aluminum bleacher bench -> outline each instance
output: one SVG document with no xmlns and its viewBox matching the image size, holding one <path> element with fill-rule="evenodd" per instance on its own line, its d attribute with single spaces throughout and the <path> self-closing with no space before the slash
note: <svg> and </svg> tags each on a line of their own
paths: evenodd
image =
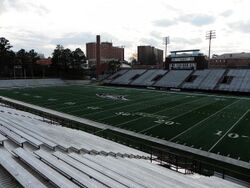
<svg viewBox="0 0 250 188">
<path fill-rule="evenodd" d="M 43 162 L 36 158 L 30 153 L 21 148 L 19 148 L 13 151 L 14 154 L 28 165 L 37 172 L 50 182 L 56 186 L 62 188 L 77 188 L 78 186 L 69 180 L 53 169 L 47 165 L 43 163 Z"/>
<path fill-rule="evenodd" d="M 26 139 L 29 143 L 37 148 L 40 148 L 41 144 L 42 145 L 44 144 L 40 141 L 23 132 L 18 129 L 14 128 L 16 127 L 11 126 L 11 123 L 7 122 L 9 121 L 4 120 L 0 117 L 1 124 L 8 129 L 13 132 L 22 137 Z"/>
<path fill-rule="evenodd" d="M 0 125 L 0 132 L 4 135 L 9 139 L 11 140 L 20 146 L 23 147 L 23 145 L 26 141 L 27 143 L 27 140 L 21 137 L 8 129 L 3 126 Z"/>
<path fill-rule="evenodd" d="M 52 149 L 52 150 L 56 150 L 54 149 L 59 145 L 51 141 L 46 138 L 43 137 L 38 134 L 27 128 L 23 125 L 14 120 L 10 120 L 12 121 L 13 121 L 13 122 L 12 126 L 17 129 L 27 134 L 40 141 L 46 146 Z"/>
<path fill-rule="evenodd" d="M 12 155 L 2 148 L 2 150 L 0 147 L 0 162 L 1 166 L 9 172 L 9 174 L 13 176 L 23 187 L 28 188 L 46 188 L 46 186 L 44 185 L 38 180 L 29 172 L 16 161 L 12 158 Z"/>
<path fill-rule="evenodd" d="M 141 185 L 119 174 L 98 164 L 94 162 L 80 156 L 80 155 L 73 153 L 70 154 L 68 154 L 68 156 L 81 163 L 103 174 L 104 174 L 109 177 L 116 180 L 117 181 L 129 187 L 135 187 L 140 188 L 145 187 Z M 58 157 L 57 153 L 52 154 L 56 156 Z"/>
<path fill-rule="evenodd" d="M 75 160 L 67 155 L 64 154 L 59 152 L 55 152 L 53 155 L 61 160 L 77 169 L 82 172 L 91 177 L 97 181 L 101 182 L 107 186 L 110 187 L 127 187 L 126 185 L 122 184 L 116 180 L 111 178 L 107 176 L 106 175 L 105 173 L 101 173 L 92 168 L 91 168 L 88 166 Z"/>
<path fill-rule="evenodd" d="M 3 145 L 4 145 L 4 141 L 8 139 L 7 138 L 1 134 L 0 135 L 0 144 Z"/>
<path fill-rule="evenodd" d="M 118 159 L 114 162 L 110 160 L 113 157 L 94 156 L 96 157 L 90 156 L 86 154 L 87 155 L 83 155 L 82 157 L 94 162 L 106 168 L 115 172 L 120 175 L 137 183 L 145 187 L 157 187 L 157 185 L 152 181 L 154 180 L 147 179 L 146 181 L 145 176 L 144 176 L 139 173 L 138 173 L 135 171 L 131 171 L 126 165 L 122 165 L 118 164 L 119 160 Z"/>
<path fill-rule="evenodd" d="M 35 188 L 33 187 L 40 188 L 45 188 L 46 186 L 44 185 L 38 180 L 16 161 L 12 158 L 12 156 L 9 152 L 2 148 L 2 150 L 0 147 L 0 162 L 1 166 L 7 170 L 23 187 L 28 188 Z"/>
<path fill-rule="evenodd" d="M 103 184 L 91 178 L 87 175 L 85 174 L 68 164 L 63 162 L 50 154 L 44 151 L 40 150 L 34 152 L 40 159 L 40 160 L 44 162 L 51 167 L 62 174 L 70 179 L 81 187 L 99 187 L 108 187 Z"/>
</svg>

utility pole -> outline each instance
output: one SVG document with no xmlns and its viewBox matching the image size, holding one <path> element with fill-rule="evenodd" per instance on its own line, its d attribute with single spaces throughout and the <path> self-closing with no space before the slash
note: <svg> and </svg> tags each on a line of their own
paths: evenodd
<svg viewBox="0 0 250 188">
<path fill-rule="evenodd" d="M 214 30 L 209 30 L 211 31 L 207 31 L 206 36 L 206 40 L 209 40 L 209 50 L 208 59 L 210 59 L 211 51 L 211 43 L 212 39 L 216 39 L 216 31 Z"/>
</svg>

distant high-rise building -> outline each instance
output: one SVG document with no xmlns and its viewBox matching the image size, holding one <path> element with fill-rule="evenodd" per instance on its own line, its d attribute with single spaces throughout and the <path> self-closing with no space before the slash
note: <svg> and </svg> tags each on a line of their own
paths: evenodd
<svg viewBox="0 0 250 188">
<path fill-rule="evenodd" d="M 141 65 L 145 65 L 152 66 L 159 65 L 159 67 L 161 67 L 163 63 L 163 50 L 161 50 L 151 46 L 138 46 L 138 63 Z"/>
<path fill-rule="evenodd" d="M 124 61 L 124 48 L 122 47 L 117 47 L 113 46 L 113 44 L 109 42 L 101 42 L 100 47 L 100 64 L 108 63 L 109 62 L 113 60 L 118 61 Z M 96 65 L 96 42 L 91 42 L 93 43 L 87 43 L 86 46 L 86 53 L 88 61 L 90 66 L 92 66 Z"/>
</svg>

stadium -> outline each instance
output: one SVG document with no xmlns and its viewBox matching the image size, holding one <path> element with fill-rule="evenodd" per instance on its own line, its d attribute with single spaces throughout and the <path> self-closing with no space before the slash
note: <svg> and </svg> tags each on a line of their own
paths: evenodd
<svg viewBox="0 0 250 188">
<path fill-rule="evenodd" d="M 169 70 L 155 69 L 123 69 L 96 83 L 84 81 L 71 81 L 56 79 L 6 80 L 0 81 L 1 109 L 0 119 L 1 123 L 0 132 L 2 145 L 0 163 L 5 174 L 1 180 L 7 182 L 10 177 L 16 179 L 8 187 L 14 186 L 33 187 L 35 183 L 41 187 L 75 187 L 168 187 L 172 186 L 181 187 L 248 187 L 250 176 L 250 154 L 249 145 L 250 133 L 249 122 L 250 108 L 249 89 L 250 70 L 244 69 Z M 18 173 L 22 173 L 21 177 L 15 174 L 15 168 L 19 169 Z M 227 83 L 222 81 L 228 77 L 232 79 Z M 31 178 L 29 183 L 26 178 Z"/>
</svg>

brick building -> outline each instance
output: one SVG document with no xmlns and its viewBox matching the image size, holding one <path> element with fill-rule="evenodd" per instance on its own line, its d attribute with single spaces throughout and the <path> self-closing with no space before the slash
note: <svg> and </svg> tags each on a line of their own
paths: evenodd
<svg viewBox="0 0 250 188">
<path fill-rule="evenodd" d="M 163 66 L 163 50 L 161 50 L 151 46 L 138 46 L 138 50 L 137 48 L 138 54 L 138 62 L 137 66 L 143 66 L 156 67 L 158 68 Z"/>
<path fill-rule="evenodd" d="M 250 68 L 250 53 L 246 53 L 242 52 L 244 53 L 228 53 L 220 55 L 213 55 L 212 59 L 209 62 L 209 68 Z"/>
<path fill-rule="evenodd" d="M 117 47 L 113 46 L 113 44 L 109 42 L 102 42 L 100 45 L 100 63 L 102 64 L 107 63 L 113 60 L 118 61 L 124 61 L 124 48 L 120 47 Z M 91 42 L 93 43 L 87 43 L 86 46 L 86 53 L 89 64 L 90 67 L 96 65 L 96 42 Z"/>
</svg>

